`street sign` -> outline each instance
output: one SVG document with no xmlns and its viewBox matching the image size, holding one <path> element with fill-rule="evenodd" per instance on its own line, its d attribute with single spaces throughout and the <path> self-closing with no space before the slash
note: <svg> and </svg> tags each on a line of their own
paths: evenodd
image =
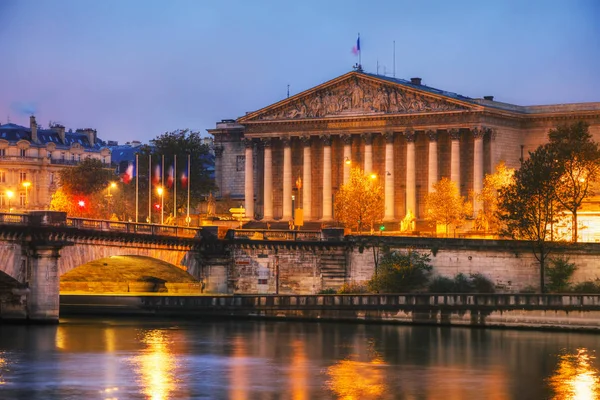
<svg viewBox="0 0 600 400">
<path fill-rule="evenodd" d="M 244 214 L 245 216 L 245 208 L 241 207 L 239 208 L 230 208 L 229 211 L 230 213 L 239 214 Z"/>
</svg>

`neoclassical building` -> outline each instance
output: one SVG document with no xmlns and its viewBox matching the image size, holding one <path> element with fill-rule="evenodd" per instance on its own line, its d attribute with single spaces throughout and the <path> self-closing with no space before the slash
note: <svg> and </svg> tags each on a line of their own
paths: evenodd
<svg viewBox="0 0 600 400">
<path fill-rule="evenodd" d="M 456 182 L 463 196 L 481 191 L 485 174 L 491 173 L 502 159 L 509 167 L 518 168 L 522 159 L 547 139 L 548 130 L 560 124 L 583 120 L 590 124 L 590 133 L 600 142 L 600 103 L 589 103 L 536 106 L 521 106 L 495 101 L 493 97 L 473 98 L 425 86 L 419 77 L 405 80 L 372 74 L 359 70 L 350 72 L 293 96 L 233 120 L 223 120 L 207 132 L 214 135 L 216 180 L 221 196 L 243 199 L 248 218 L 267 220 L 290 220 L 295 207 L 303 209 L 304 221 L 330 221 L 334 219 L 332 207 L 336 191 L 349 177 L 350 168 L 357 165 L 367 173 L 375 173 L 385 190 L 385 221 L 398 222 L 410 211 L 416 216 L 418 226 L 424 215 L 424 200 L 434 183 L 445 176 Z M 474 202 L 475 214 L 483 206 Z"/>
<path fill-rule="evenodd" d="M 97 136 L 96 131 L 92 129 L 81 129 L 74 132 L 65 130 L 63 125 L 55 125 L 49 129 L 41 129 L 38 125 L 34 116 L 31 116 L 29 128 L 11 123 L 0 125 L 0 210 L 18 212 L 45 209 L 49 207 L 51 196 L 57 188 L 59 171 L 64 168 L 69 168 L 88 158 L 95 158 L 100 160 L 109 167 L 111 163 L 111 152 Z"/>
</svg>

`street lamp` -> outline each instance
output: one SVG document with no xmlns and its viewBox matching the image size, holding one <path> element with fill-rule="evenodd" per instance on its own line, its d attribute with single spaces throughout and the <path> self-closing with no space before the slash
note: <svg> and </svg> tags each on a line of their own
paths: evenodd
<svg viewBox="0 0 600 400">
<path fill-rule="evenodd" d="M 107 199 L 108 203 L 109 219 L 111 216 L 111 199 L 112 195 L 111 192 L 111 188 L 116 188 L 117 184 L 114 182 L 110 182 L 107 188 Z"/>
<path fill-rule="evenodd" d="M 25 189 L 25 208 L 29 207 L 28 206 L 28 189 L 31 185 L 31 182 L 29 181 L 23 181 L 22 184 Z"/>
<path fill-rule="evenodd" d="M 8 208 L 9 214 L 11 211 L 10 202 L 12 197 L 14 196 L 14 192 L 10 190 L 7 190 L 6 193 L 6 195 L 8 199 Z"/>
<path fill-rule="evenodd" d="M 160 187 L 157 187 L 157 192 L 161 199 L 161 225 L 165 224 L 164 223 L 164 200 L 163 193 L 164 195 L 164 190 L 162 186 L 158 186 Z"/>
</svg>

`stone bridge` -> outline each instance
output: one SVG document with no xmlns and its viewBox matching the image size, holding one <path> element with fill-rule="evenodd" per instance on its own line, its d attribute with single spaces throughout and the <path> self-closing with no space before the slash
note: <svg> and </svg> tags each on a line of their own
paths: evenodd
<svg viewBox="0 0 600 400">
<path fill-rule="evenodd" d="M 196 278 L 200 278 L 202 273 L 200 251 L 203 229 L 106 221 L 67 219 L 65 213 L 53 212 L 41 212 L 26 214 L 0 214 L 0 287 L 2 294 L 0 301 L 0 318 L 22 318 L 34 321 L 57 322 L 59 314 L 59 286 L 60 276 L 85 263 L 110 256 L 144 256 L 163 261 L 187 272 Z"/>
</svg>

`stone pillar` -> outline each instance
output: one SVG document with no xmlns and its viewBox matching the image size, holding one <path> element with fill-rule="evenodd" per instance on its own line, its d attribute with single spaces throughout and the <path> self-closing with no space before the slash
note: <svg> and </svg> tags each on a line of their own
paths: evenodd
<svg viewBox="0 0 600 400">
<path fill-rule="evenodd" d="M 263 199 L 264 205 L 263 220 L 266 221 L 273 220 L 273 190 L 272 167 L 272 157 L 271 138 L 263 138 L 262 141 L 264 148 L 264 172 Z"/>
<path fill-rule="evenodd" d="M 352 135 L 348 134 L 342 134 L 341 138 L 344 144 L 343 149 L 343 159 L 344 157 L 343 164 L 343 184 L 345 184 L 349 181 L 351 166 L 352 168 L 351 151 Z"/>
<path fill-rule="evenodd" d="M 312 174 L 311 145 L 311 140 L 310 136 L 306 135 L 301 137 L 303 145 L 303 176 L 302 199 L 303 216 L 305 221 L 310 221 L 312 218 L 312 178 Z"/>
<path fill-rule="evenodd" d="M 461 192 L 460 187 L 460 131 L 457 129 L 449 129 L 449 133 L 451 141 L 451 167 L 450 178 L 456 185 L 460 193 Z"/>
<path fill-rule="evenodd" d="M 413 215 L 417 216 L 416 207 L 416 176 L 415 153 L 415 143 L 416 135 L 413 130 L 405 130 L 406 146 L 406 201 L 405 214 L 412 212 Z M 387 153 L 386 155 L 386 161 L 387 159 Z"/>
<path fill-rule="evenodd" d="M 395 216 L 394 209 L 395 204 L 394 199 L 394 154 L 393 150 L 394 136 L 394 132 L 386 132 L 384 135 L 386 140 L 385 151 L 385 185 L 384 189 L 385 201 L 384 221 L 389 221 L 394 220 Z"/>
<path fill-rule="evenodd" d="M 254 144 L 252 140 L 253 139 L 245 138 L 243 140 L 245 147 L 245 201 L 246 217 L 254 220 L 254 191 L 253 168 L 253 148 Z"/>
<path fill-rule="evenodd" d="M 29 319 L 41 322 L 58 323 L 59 317 L 59 272 L 58 263 L 60 246 L 48 244 L 33 245 L 29 252 L 28 262 L 29 274 L 29 292 L 27 302 L 27 311 Z"/>
<path fill-rule="evenodd" d="M 215 155 L 215 179 L 218 189 L 219 196 L 223 195 L 222 189 L 223 175 L 223 158 L 224 146 L 216 145 L 214 149 Z M 44 199 L 41 200 L 44 201 Z M 49 186 L 49 181 L 48 184 Z"/>
<path fill-rule="evenodd" d="M 361 135 L 365 143 L 364 160 L 364 173 L 368 175 L 372 173 L 372 147 L 373 133 L 365 133 Z"/>
<path fill-rule="evenodd" d="M 429 138 L 428 157 L 428 193 L 433 193 L 433 186 L 438 180 L 438 165 L 437 142 L 437 131 L 429 130 L 426 132 Z"/>
<path fill-rule="evenodd" d="M 284 221 L 288 221 L 292 219 L 292 171 L 291 148 L 291 139 L 289 136 L 281 137 L 284 146 L 283 151 L 284 156 L 283 165 L 283 214 L 282 218 Z"/>
<path fill-rule="evenodd" d="M 332 220 L 332 197 L 331 150 L 331 137 L 329 134 L 325 134 L 320 136 L 323 142 L 323 170 L 322 215 L 322 221 L 328 221 Z"/>
<path fill-rule="evenodd" d="M 482 191 L 483 187 L 483 172 L 484 168 L 483 155 L 483 136 L 485 132 L 485 128 L 476 128 L 478 127 L 472 129 L 474 141 L 473 160 L 473 190 L 474 194 L 473 207 L 474 216 L 477 216 L 480 211 L 483 211 L 483 204 L 479 198 L 478 198 Z"/>
</svg>

